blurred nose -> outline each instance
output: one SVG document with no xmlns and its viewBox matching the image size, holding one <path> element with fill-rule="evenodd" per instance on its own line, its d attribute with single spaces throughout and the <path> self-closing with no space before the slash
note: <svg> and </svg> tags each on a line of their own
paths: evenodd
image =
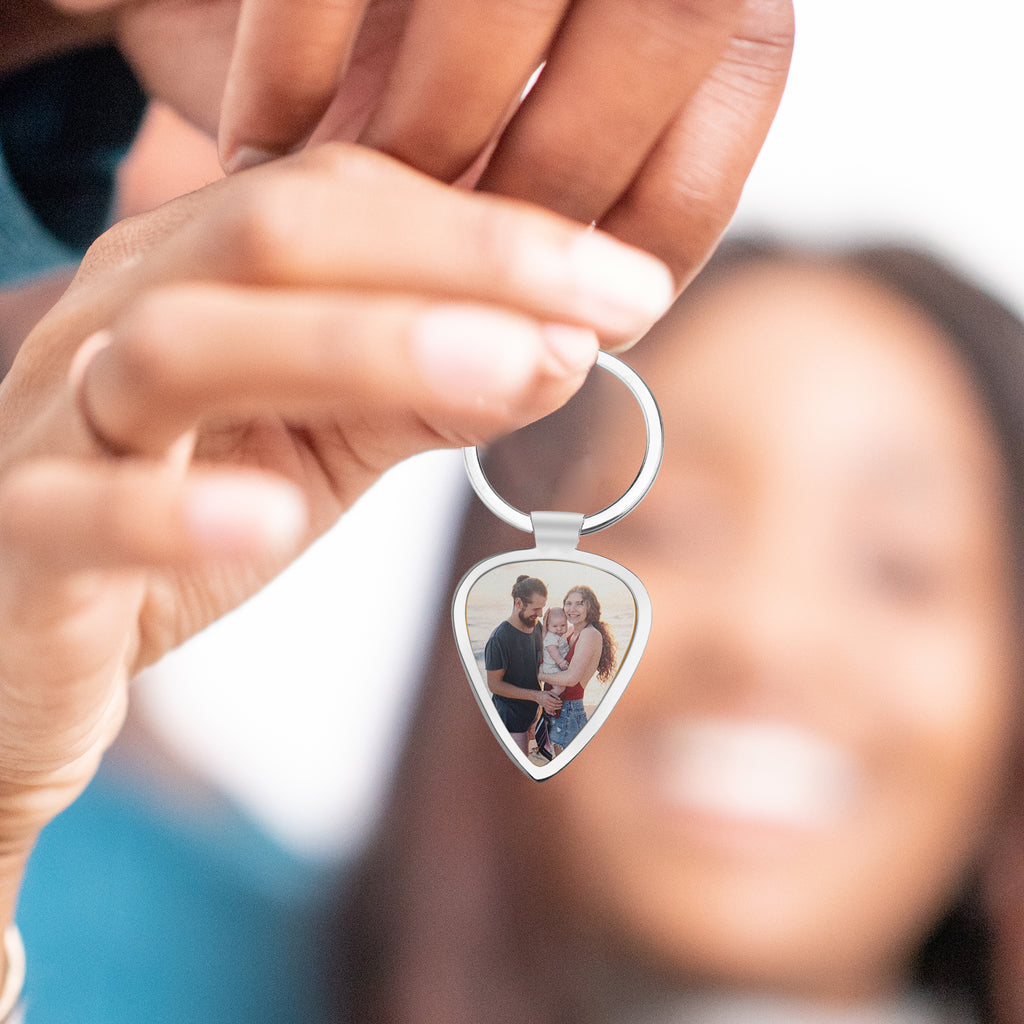
<svg viewBox="0 0 1024 1024">
<path fill-rule="evenodd" d="M 678 618 L 667 626 L 678 667 L 686 684 L 706 689 L 715 702 L 756 710 L 763 705 L 777 711 L 822 689 L 825 677 L 837 668 L 842 628 L 829 595 L 827 574 L 821 559 L 804 543 L 785 530 L 762 532 L 727 554 L 676 607 L 684 609 Z M 671 600 L 654 606 L 673 607 Z"/>
</svg>

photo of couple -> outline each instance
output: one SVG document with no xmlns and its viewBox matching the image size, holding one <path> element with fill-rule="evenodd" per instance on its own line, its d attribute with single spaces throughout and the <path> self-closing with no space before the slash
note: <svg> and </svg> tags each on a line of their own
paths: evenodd
<svg viewBox="0 0 1024 1024">
<path fill-rule="evenodd" d="M 467 624 L 478 668 L 498 715 L 517 747 L 537 766 L 553 760 L 580 735 L 614 679 L 634 636 L 637 609 L 630 591 L 618 578 L 595 567 L 555 560 L 537 561 L 507 564 L 481 578 L 470 593 L 467 605 Z"/>
</svg>

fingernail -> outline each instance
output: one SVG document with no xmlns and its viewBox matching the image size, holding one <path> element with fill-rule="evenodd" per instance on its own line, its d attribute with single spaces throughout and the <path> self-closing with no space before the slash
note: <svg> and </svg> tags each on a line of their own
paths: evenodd
<svg viewBox="0 0 1024 1024">
<path fill-rule="evenodd" d="M 232 174 L 267 163 L 281 155 L 281 154 L 262 149 L 257 147 L 243 146 L 234 151 L 230 156 L 226 156 L 222 161 L 222 165 L 226 173 Z"/>
<path fill-rule="evenodd" d="M 186 503 L 186 527 L 190 537 L 204 548 L 219 554 L 247 553 L 256 550 L 290 550 L 299 542 L 307 523 L 307 513 L 303 502 L 294 489 L 259 479 L 219 480 L 198 481 L 190 489 Z"/>
<path fill-rule="evenodd" d="M 565 372 L 572 374 L 579 374 L 589 370 L 596 360 L 599 344 L 596 333 L 590 329 L 557 324 L 546 324 L 541 327 L 541 335 L 547 349 L 554 357 Z"/>
<path fill-rule="evenodd" d="M 479 401 L 504 399 L 514 395 L 524 388 L 536 373 L 540 352 L 540 330 L 528 321 L 469 307 L 443 306 L 431 308 L 419 317 L 413 330 L 412 351 L 415 364 L 424 383 L 442 396 Z"/>
<path fill-rule="evenodd" d="M 594 312 L 601 312 L 615 322 L 607 326 L 626 333 L 648 326 L 663 315 L 674 299 L 675 284 L 667 266 L 654 257 L 618 242 L 599 232 L 588 231 L 577 238 L 570 249 L 570 263 L 575 282 Z"/>
</svg>

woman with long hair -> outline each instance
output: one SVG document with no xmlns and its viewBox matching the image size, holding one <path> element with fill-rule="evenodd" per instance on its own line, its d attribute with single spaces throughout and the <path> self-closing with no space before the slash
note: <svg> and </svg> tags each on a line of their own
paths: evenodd
<svg viewBox="0 0 1024 1024">
<path fill-rule="evenodd" d="M 735 246 L 725 251 L 632 356 L 659 398 L 667 431 L 666 462 L 652 492 L 636 511 L 587 545 L 637 572 L 653 598 L 654 630 L 638 672 L 602 731 L 565 771 L 539 786 L 511 767 L 477 714 L 443 625 L 427 675 L 429 685 L 375 837 L 348 883 L 333 971 L 348 1018 L 356 1022 L 587 1022 L 943 1024 L 1018 1020 L 1020 978 L 1007 968 L 1013 911 L 993 914 L 981 887 L 1020 770 L 1020 651 L 1024 486 L 1024 330 L 1003 307 L 931 259 L 899 248 L 835 255 Z M 591 511 L 622 491 L 643 439 L 625 398 L 599 380 L 560 414 L 493 447 L 487 475 L 518 507 Z M 456 574 L 515 537 L 474 507 L 462 533 Z M 439 756 L 434 736 L 454 729 L 462 740 L 459 758 Z"/>
<path fill-rule="evenodd" d="M 587 684 L 595 677 L 602 682 L 610 680 L 614 673 L 616 644 L 608 625 L 601 620 L 601 606 L 593 589 L 585 585 L 575 585 L 565 596 L 562 607 L 573 630 L 568 657 L 569 667 L 557 673 L 538 672 L 539 681 L 548 686 L 561 686 L 561 709 L 550 719 L 549 738 L 557 753 L 564 749 L 580 732 L 586 724 L 587 716 L 584 706 L 584 697 Z"/>
</svg>

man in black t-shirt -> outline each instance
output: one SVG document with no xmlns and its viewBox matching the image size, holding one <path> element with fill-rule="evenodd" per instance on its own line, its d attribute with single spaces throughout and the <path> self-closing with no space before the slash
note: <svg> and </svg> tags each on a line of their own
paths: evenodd
<svg viewBox="0 0 1024 1024">
<path fill-rule="evenodd" d="M 488 686 L 492 693 L 492 699 L 501 719 L 524 754 L 528 753 L 528 733 L 537 715 L 538 704 L 552 714 L 559 710 L 562 702 L 554 694 L 542 691 L 537 676 L 542 654 L 540 618 L 547 600 L 547 588 L 538 578 L 521 575 L 512 590 L 513 608 L 510 616 L 496 627 L 485 645 L 485 666 Z"/>
</svg>

